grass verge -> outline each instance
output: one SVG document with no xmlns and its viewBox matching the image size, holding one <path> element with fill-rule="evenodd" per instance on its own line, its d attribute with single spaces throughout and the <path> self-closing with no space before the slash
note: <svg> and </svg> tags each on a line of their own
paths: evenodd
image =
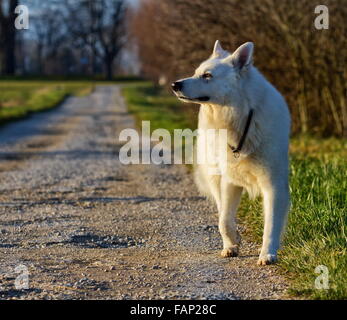
<svg viewBox="0 0 347 320">
<path fill-rule="evenodd" d="M 279 266 L 290 280 L 291 286 L 289 292 L 294 295 L 314 299 L 340 299 L 347 298 L 347 239 L 346 235 L 347 217 L 346 205 L 347 201 L 347 181 L 346 177 L 347 141 L 334 139 L 318 139 L 307 137 L 292 138 L 290 154 L 291 159 L 290 172 L 290 184 L 292 205 L 283 247 L 279 255 L 280 261 Z M 142 120 L 151 120 L 151 130 L 159 128 L 164 128 L 169 130 L 189 128 L 194 129 L 196 125 L 197 109 L 191 110 L 177 101 L 176 98 L 153 86 L 149 82 L 122 89 L 130 111 L 135 117 L 138 123 Z M 263 225 L 261 200 L 251 201 L 245 196 L 242 201 L 239 211 L 239 219 L 247 228 L 247 233 L 256 241 L 261 243 L 262 229 Z M 315 273 L 316 268 L 322 265 L 327 267 L 329 289 L 316 289 L 315 282 L 320 273 Z"/>
<path fill-rule="evenodd" d="M 8 80 L 0 80 L 0 123 L 5 123 L 22 118 L 32 113 L 50 109 L 56 106 L 64 100 L 68 95 L 77 95 L 79 96 L 89 94 L 93 87 L 92 82 L 82 81 L 74 82 L 76 81 L 30 81 Z"/>
<path fill-rule="evenodd" d="M 194 108 L 177 103 L 177 99 L 173 96 L 171 96 L 164 91 L 157 87 L 155 87 L 149 82 L 142 82 L 144 83 L 124 87 L 122 93 L 126 100 L 129 112 L 134 114 L 138 125 L 140 125 L 142 121 L 151 120 L 151 129 L 152 131 L 159 128 L 163 128 L 169 130 L 172 134 L 174 129 L 183 128 L 191 128 L 196 126 L 195 121 L 190 115 L 194 112 Z"/>
</svg>

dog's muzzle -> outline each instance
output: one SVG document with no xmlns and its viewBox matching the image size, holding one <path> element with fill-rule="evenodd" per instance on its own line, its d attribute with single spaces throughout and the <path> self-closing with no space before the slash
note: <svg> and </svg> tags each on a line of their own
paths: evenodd
<svg viewBox="0 0 347 320">
<path fill-rule="evenodd" d="M 171 86 L 173 90 L 178 98 L 185 101 L 198 102 L 206 102 L 210 100 L 210 98 L 206 96 L 199 97 L 193 98 L 187 97 L 182 94 L 183 85 L 183 81 L 181 80 L 179 81 L 173 82 Z"/>
<path fill-rule="evenodd" d="M 176 92 L 181 91 L 183 86 L 183 82 L 181 81 L 177 81 L 173 83 L 171 84 L 173 85 L 171 85 L 174 92 Z"/>
</svg>

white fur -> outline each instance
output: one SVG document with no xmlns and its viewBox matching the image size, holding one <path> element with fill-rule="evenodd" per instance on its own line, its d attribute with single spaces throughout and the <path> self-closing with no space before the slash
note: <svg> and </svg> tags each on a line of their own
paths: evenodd
<svg viewBox="0 0 347 320">
<path fill-rule="evenodd" d="M 228 145 L 237 146 L 245 127 L 250 108 L 254 110 L 253 118 L 243 147 L 239 158 L 235 158 L 229 147 L 226 174 L 209 176 L 209 167 L 220 167 L 220 163 L 213 165 L 197 165 L 195 169 L 196 183 L 201 191 L 215 200 L 219 214 L 219 228 L 223 241 L 223 247 L 222 256 L 234 256 L 238 254 L 239 238 L 236 228 L 236 211 L 244 188 L 253 197 L 261 193 L 264 204 L 264 226 L 263 243 L 258 263 L 262 265 L 275 262 L 277 258 L 277 251 L 280 245 L 280 239 L 289 207 L 288 168 L 288 146 L 290 126 L 290 117 L 286 103 L 283 97 L 264 77 L 253 65 L 253 43 L 245 43 L 232 54 L 225 51 L 217 40 L 212 55 L 207 61 L 203 62 L 192 77 L 181 80 L 183 88 L 175 94 L 184 102 L 195 102 L 201 104 L 199 116 L 199 129 L 228 129 Z M 210 101 L 202 103 L 197 99 L 201 97 L 209 97 Z M 206 73 L 212 74 L 212 78 L 201 76 Z"/>
</svg>

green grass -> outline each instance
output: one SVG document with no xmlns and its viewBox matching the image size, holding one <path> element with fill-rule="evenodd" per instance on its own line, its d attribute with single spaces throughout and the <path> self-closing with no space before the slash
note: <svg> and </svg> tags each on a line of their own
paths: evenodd
<svg viewBox="0 0 347 320">
<path fill-rule="evenodd" d="M 283 271 L 287 271 L 291 282 L 290 293 L 315 299 L 336 299 L 347 298 L 347 239 L 346 235 L 347 217 L 346 207 L 347 197 L 346 162 L 345 158 L 342 154 L 336 153 L 335 157 L 328 160 L 323 157 L 304 156 L 291 152 L 290 176 L 291 208 L 288 221 L 288 225 L 283 242 L 283 247 L 279 255 L 279 264 Z M 257 242 L 261 243 L 262 229 L 263 223 L 261 210 L 262 208 L 260 199 L 251 202 L 246 196 L 241 206 L 239 214 L 243 223 L 247 226 L 249 233 L 255 238 Z M 314 271 L 319 264 L 327 267 L 329 271 L 329 290 L 317 290 L 314 285 L 317 275 Z M 312 139 L 312 144 L 319 144 L 319 140 Z M 337 149 L 341 143 L 337 143 Z"/>
<path fill-rule="evenodd" d="M 31 113 L 50 109 L 56 106 L 61 102 L 69 95 L 83 95 L 87 94 L 92 90 L 93 86 L 91 82 L 83 81 L 31 81 L 9 80 L 0 80 L 0 123 L 4 123 L 25 117 Z"/>
<path fill-rule="evenodd" d="M 177 99 L 173 96 L 168 94 L 159 88 L 154 86 L 148 82 L 143 82 L 145 83 L 124 87 L 122 91 L 128 106 L 129 112 L 136 116 L 137 124 L 140 125 L 142 121 L 151 120 L 151 131 L 160 128 L 164 128 L 168 130 L 172 133 L 174 129 L 181 128 L 188 128 L 194 126 L 194 122 L 187 117 L 187 113 L 191 112 L 191 109 L 185 107 L 181 104 L 177 103 Z"/>
<path fill-rule="evenodd" d="M 347 299 L 347 293 L 347 211 L 346 207 L 347 199 L 347 181 L 346 176 L 347 162 L 347 141 L 335 139 L 317 139 L 310 137 L 297 137 L 292 139 L 290 154 L 291 159 L 290 176 L 291 200 L 292 204 L 282 250 L 279 254 L 280 261 L 279 266 L 290 282 L 290 288 L 289 293 L 306 298 L 317 299 Z M 172 96 L 148 83 L 130 87 L 125 87 L 123 91 L 130 110 L 135 116 L 138 122 L 142 120 L 151 120 L 151 129 L 166 128 L 172 132 L 174 129 L 195 128 L 196 115 L 179 102 Z M 250 201 L 246 195 L 242 201 L 239 211 L 239 220 L 247 227 L 247 234 L 260 244 L 263 224 L 261 199 Z M 329 290 L 316 289 L 314 284 L 317 276 L 314 269 L 320 265 L 325 265 L 329 272 Z"/>
</svg>

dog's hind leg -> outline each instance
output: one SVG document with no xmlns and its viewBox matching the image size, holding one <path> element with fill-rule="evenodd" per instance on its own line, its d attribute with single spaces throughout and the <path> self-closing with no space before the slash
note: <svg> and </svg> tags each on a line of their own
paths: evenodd
<svg viewBox="0 0 347 320">
<path fill-rule="evenodd" d="M 222 257 L 233 257 L 238 255 L 240 239 L 240 237 L 237 231 L 236 220 L 236 214 L 238 206 L 240 202 L 241 197 L 243 188 L 234 185 L 227 181 L 227 179 L 222 177 L 221 182 L 221 206 L 219 214 L 219 230 L 222 237 L 223 243 L 223 249 L 221 253 Z"/>
<path fill-rule="evenodd" d="M 287 214 L 289 207 L 289 196 L 288 183 L 285 181 L 269 184 L 263 189 L 264 205 L 264 225 L 263 242 L 261 251 L 258 262 L 259 265 L 265 265 L 277 262 L 277 251 L 280 245 L 281 235 L 283 229 L 286 221 Z"/>
</svg>

